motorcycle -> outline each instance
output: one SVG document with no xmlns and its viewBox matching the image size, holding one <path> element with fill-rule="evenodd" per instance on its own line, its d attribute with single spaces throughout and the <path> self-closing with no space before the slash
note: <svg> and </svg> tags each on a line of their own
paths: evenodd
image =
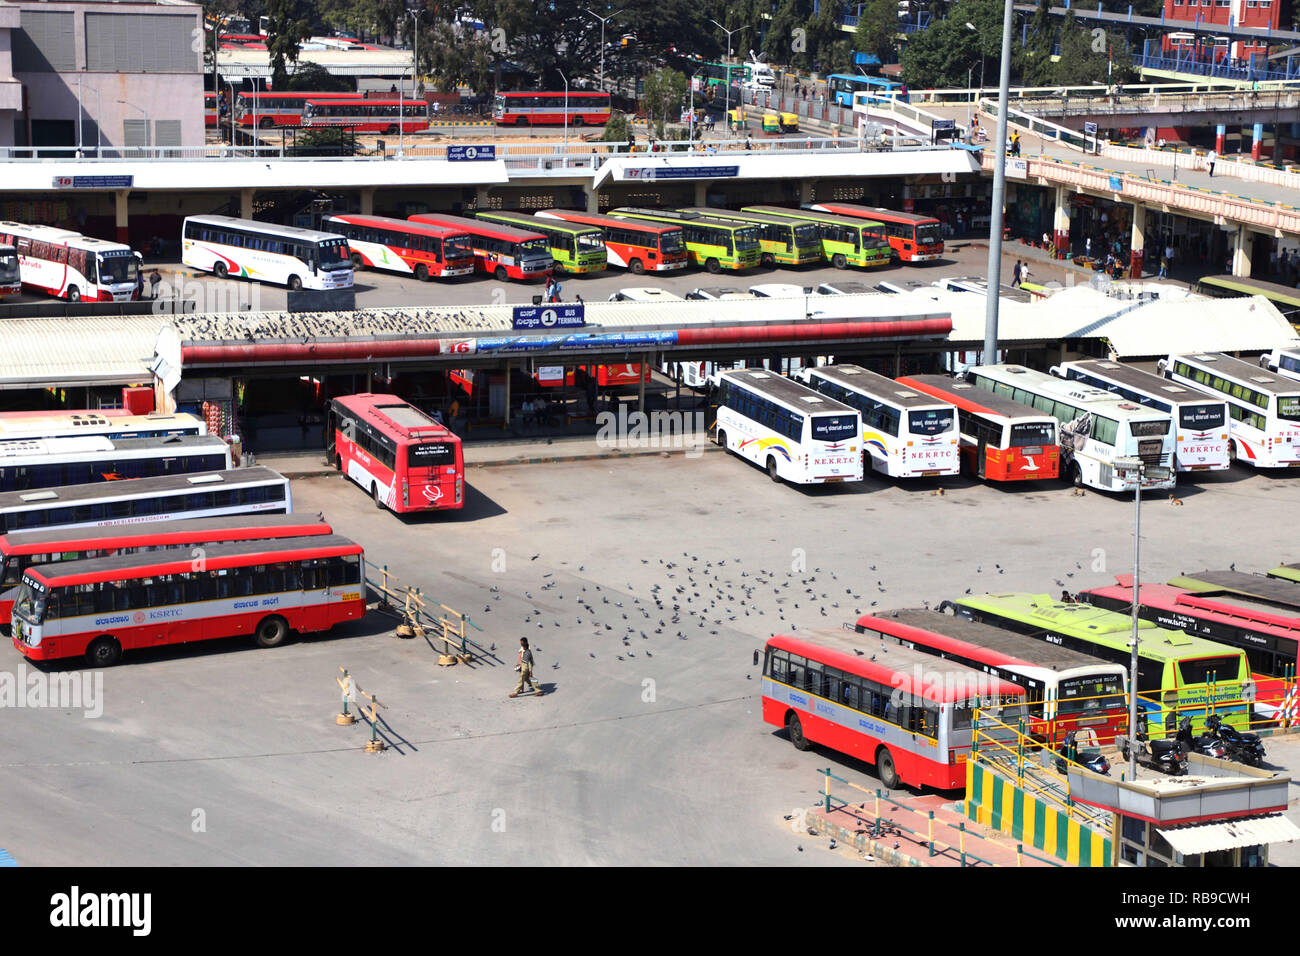
<svg viewBox="0 0 1300 956">
<path fill-rule="evenodd" d="M 1255 767 L 1261 766 L 1265 756 L 1265 748 L 1258 734 L 1240 732 L 1228 724 L 1224 723 L 1219 714 L 1212 714 L 1206 721 L 1207 729 L 1220 737 L 1226 747 L 1228 758 Z"/>
<path fill-rule="evenodd" d="M 1219 736 L 1212 734 L 1194 736 L 1191 731 L 1191 717 L 1183 717 L 1178 728 L 1177 739 L 1181 741 L 1186 751 L 1217 759 L 1228 759 L 1228 747 Z"/>
<path fill-rule="evenodd" d="M 1130 740 L 1126 735 L 1117 735 L 1115 741 L 1124 761 L 1128 761 L 1136 755 L 1136 762 L 1148 768 L 1172 775 L 1186 774 L 1188 769 L 1188 759 L 1185 741 L 1177 737 L 1153 741 L 1149 741 L 1146 729 L 1146 722 L 1144 715 L 1139 717 L 1137 740 Z"/>
<path fill-rule="evenodd" d="M 1110 765 L 1106 757 L 1101 752 L 1091 753 L 1079 750 L 1077 745 L 1075 732 L 1071 731 L 1065 737 L 1061 751 L 1056 760 L 1056 769 L 1058 773 L 1067 774 L 1067 758 L 1091 771 L 1100 775 L 1109 775 Z"/>
</svg>

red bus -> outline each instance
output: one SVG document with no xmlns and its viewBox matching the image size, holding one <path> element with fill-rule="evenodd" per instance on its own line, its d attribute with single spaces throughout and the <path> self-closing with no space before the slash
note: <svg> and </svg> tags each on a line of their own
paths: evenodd
<svg viewBox="0 0 1300 956">
<path fill-rule="evenodd" d="M 218 123 L 218 94 L 211 92 L 204 92 L 204 122 L 206 128 L 215 128 Z"/>
<path fill-rule="evenodd" d="M 929 609 L 909 609 L 860 617 L 854 630 L 870 639 L 898 644 L 979 670 L 1023 687 L 1027 698 L 1028 732 L 1057 750 L 1068 732 L 1090 728 L 1102 745 L 1109 745 L 1127 726 L 1126 671 L 1123 666 L 1021 634 Z"/>
<path fill-rule="evenodd" d="M 365 393 L 335 398 L 329 405 L 326 433 L 326 456 L 348 477 L 370 492 L 376 505 L 400 513 L 462 508 L 464 501 L 464 467 L 461 440 L 447 428 L 396 395 Z"/>
<path fill-rule="evenodd" d="M 339 99 L 364 100 L 362 93 L 265 92 L 241 93 L 236 98 L 235 111 L 236 121 L 240 126 L 250 128 L 254 126 L 264 129 L 278 126 L 297 127 L 302 125 L 302 116 L 307 100 Z"/>
<path fill-rule="evenodd" d="M 420 214 L 409 217 L 409 221 L 456 229 L 469 235 L 478 269 L 504 282 L 507 278 L 525 280 L 548 276 L 553 272 L 554 262 L 548 240 L 541 234 L 487 221 L 442 214 Z"/>
<path fill-rule="evenodd" d="M 937 665 L 933 656 L 903 646 L 875 647 L 864 653 L 868 645 L 842 630 L 815 630 L 808 639 L 775 634 L 766 645 L 761 691 L 764 722 L 784 728 L 795 749 L 806 750 L 814 742 L 874 765 L 882 783 L 886 788 L 930 786 L 944 791 L 964 787 L 975 711 L 1013 724 L 1025 715 L 1025 689 L 949 660 Z"/>
<path fill-rule="evenodd" d="M 1278 707 L 1294 686 L 1300 640 L 1300 616 L 1287 613 L 1265 601 L 1229 589 L 1198 591 L 1175 586 L 1179 579 L 1170 584 L 1143 583 L 1140 587 L 1138 616 L 1170 629 L 1176 629 L 1242 650 L 1246 653 L 1252 675 L 1258 686 L 1255 708 L 1267 713 Z M 1116 584 L 1080 592 L 1077 599 L 1105 609 L 1129 613 L 1133 604 L 1132 574 L 1116 575 Z M 1278 584 L 1285 588 L 1295 588 L 1292 584 L 1261 579 L 1258 584 Z"/>
<path fill-rule="evenodd" d="M 905 262 L 938 260 L 944 252 L 942 225 L 938 219 L 911 213 L 899 212 L 852 203 L 826 202 L 807 206 L 817 211 L 872 220 L 882 224 L 884 232 L 872 232 L 890 243 L 895 256 Z"/>
<path fill-rule="evenodd" d="M 417 132 L 429 128 L 429 105 L 427 101 L 401 98 L 371 99 L 344 99 L 312 96 L 303 105 L 301 123 L 303 128 L 343 127 L 355 132 L 372 132 L 390 134 Z"/>
<path fill-rule="evenodd" d="M 944 400 L 957 408 L 962 453 L 967 469 L 979 478 L 996 481 L 1058 478 L 1060 454 L 1057 419 L 1034 408 L 941 375 L 918 375 L 898 378 L 897 383 Z"/>
<path fill-rule="evenodd" d="M 209 545 L 200 561 L 184 551 L 142 552 L 30 567 L 24 575 L 12 611 L 12 642 L 19 652 L 32 660 L 43 661 L 85 655 L 92 666 L 107 667 L 119 662 L 123 651 L 239 635 L 252 635 L 260 647 L 282 645 L 291 629 L 301 632 L 322 632 L 343 621 L 360 618 L 366 613 L 363 547 L 349 539 L 332 535 Z"/>
<path fill-rule="evenodd" d="M 498 93 L 495 99 L 494 117 L 498 125 L 529 125 L 564 124 L 566 115 L 566 94 L 562 91 L 518 91 Z M 567 108 L 568 124 L 575 126 L 607 124 L 611 114 L 609 94 L 600 92 L 568 91 L 567 96 Z"/>
<path fill-rule="evenodd" d="M 332 527 L 322 519 L 293 515 L 274 515 L 262 514 L 180 520 L 150 521 L 127 526 L 84 527 L 0 534 L 0 627 L 8 627 L 13 601 L 25 571 L 32 566 L 151 550 L 178 548 L 229 542 L 332 534 Z M 198 551 L 191 550 L 190 556 L 198 558 Z"/>
<path fill-rule="evenodd" d="M 682 228 L 678 226 L 624 219 L 606 215 L 563 209 L 547 209 L 534 213 L 538 217 L 555 219 L 600 228 L 604 235 L 608 263 L 625 268 L 638 275 L 648 270 L 655 272 L 684 269 L 688 262 Z"/>
<path fill-rule="evenodd" d="M 348 241 L 354 270 L 364 266 L 415 276 L 421 282 L 436 276 L 440 278 L 471 274 L 474 269 L 474 256 L 469 235 L 465 231 L 450 227 L 417 224 L 404 220 L 385 217 L 348 214 L 325 217 L 322 228 L 345 237 Z"/>
</svg>

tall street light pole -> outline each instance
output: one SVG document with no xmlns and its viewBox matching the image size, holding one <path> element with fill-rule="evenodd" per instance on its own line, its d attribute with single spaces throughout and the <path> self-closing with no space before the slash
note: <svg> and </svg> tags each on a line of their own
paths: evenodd
<svg viewBox="0 0 1300 956">
<path fill-rule="evenodd" d="M 419 9 L 406 11 L 412 19 L 414 37 L 413 54 L 413 99 L 418 96 L 419 77 L 418 70 L 418 22 L 420 11 Z"/>
<path fill-rule="evenodd" d="M 567 147 L 569 124 L 569 113 L 568 109 L 569 101 L 569 83 L 564 73 L 557 69 L 557 71 L 561 77 L 564 84 L 563 148 L 565 158 L 564 163 L 567 168 Z"/>
<path fill-rule="evenodd" d="M 601 39 L 600 41 L 601 51 L 599 71 L 599 84 L 601 92 L 605 92 L 603 77 L 603 72 L 605 48 L 605 30 L 607 22 L 612 20 L 624 11 L 621 10 L 603 17 L 587 8 L 583 8 L 583 11 L 601 23 Z"/>
<path fill-rule="evenodd" d="M 1000 74 L 998 118 L 995 151 L 994 181 L 991 207 L 988 270 L 990 294 L 986 296 L 986 320 L 983 363 L 994 364 L 997 360 L 998 317 L 1005 193 L 1005 172 L 1010 70 L 1012 42 L 1013 0 L 1005 0 L 1004 5 Z"/>
<path fill-rule="evenodd" d="M 710 22 L 726 33 L 728 38 L 727 45 L 727 60 L 730 61 L 732 54 L 732 48 L 731 37 L 736 32 L 740 32 L 741 28 L 728 29 L 717 21 L 710 18 Z M 724 69 L 726 90 L 725 93 L 725 109 L 729 119 L 729 97 L 731 81 L 731 64 L 727 62 Z"/>
</svg>

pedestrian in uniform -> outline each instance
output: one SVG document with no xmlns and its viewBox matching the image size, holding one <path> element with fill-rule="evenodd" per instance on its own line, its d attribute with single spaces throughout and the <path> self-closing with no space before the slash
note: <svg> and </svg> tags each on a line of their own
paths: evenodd
<svg viewBox="0 0 1300 956">
<path fill-rule="evenodd" d="M 1013 269 L 1011 286 L 1014 288 L 1018 288 L 1020 286 L 1022 278 L 1022 263 L 1018 259 Z"/>
<path fill-rule="evenodd" d="M 530 685 L 535 695 L 540 697 L 543 693 L 541 686 L 533 679 L 532 675 L 534 660 L 527 638 L 520 638 L 520 648 L 516 670 L 520 675 L 518 682 L 514 690 L 508 695 L 512 698 L 516 698 L 524 690 L 526 685 Z"/>
</svg>

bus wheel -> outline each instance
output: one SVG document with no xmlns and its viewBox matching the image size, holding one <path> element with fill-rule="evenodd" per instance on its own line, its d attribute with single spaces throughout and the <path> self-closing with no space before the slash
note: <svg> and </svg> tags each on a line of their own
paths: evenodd
<svg viewBox="0 0 1300 956">
<path fill-rule="evenodd" d="M 86 651 L 86 658 L 91 666 L 100 667 L 110 667 L 119 662 L 122 654 L 121 644 L 114 638 L 110 636 L 102 636 L 91 642 Z"/>
<path fill-rule="evenodd" d="M 385 133 L 387 135 L 397 135 L 399 131 L 397 124 L 391 124 L 386 128 Z"/>
<path fill-rule="evenodd" d="M 1070 467 L 1070 483 L 1075 488 L 1082 488 L 1084 484 L 1080 465 L 1076 462 Z"/>
<path fill-rule="evenodd" d="M 80 290 L 77 287 L 73 286 L 68 288 L 67 297 L 69 301 L 75 303 L 80 302 L 81 298 Z"/>
<path fill-rule="evenodd" d="M 892 755 L 887 748 L 883 747 L 877 752 L 876 759 L 877 774 L 882 784 L 888 789 L 897 789 L 901 782 L 896 770 Z"/>
<path fill-rule="evenodd" d="M 1238 457 L 1236 442 L 1233 438 L 1229 438 L 1228 445 L 1228 458 L 1230 466 L 1238 461 Z"/>
<path fill-rule="evenodd" d="M 416 266 L 414 273 L 415 276 L 418 281 L 425 282 L 429 281 L 429 272 L 427 266 L 422 263 Z"/>
<path fill-rule="evenodd" d="M 714 274 L 720 273 L 721 269 L 720 264 L 716 258 L 709 258 L 706 262 L 706 268 L 709 273 Z"/>
<path fill-rule="evenodd" d="M 845 269 L 847 265 L 846 257 L 842 254 L 834 254 L 832 258 L 832 264 L 835 269 Z"/>
<path fill-rule="evenodd" d="M 287 283 L 288 289 L 296 291 L 302 289 L 302 280 L 296 275 L 291 275 L 288 279 Z"/>
<path fill-rule="evenodd" d="M 289 629 L 287 623 L 283 618 L 276 616 L 271 616 L 264 619 L 259 623 L 255 633 L 255 640 L 258 646 L 265 648 L 276 647 L 283 643 L 288 634 Z"/>
<path fill-rule="evenodd" d="M 342 470 L 342 464 L 341 455 L 335 455 L 334 460 L 334 465 L 335 469 L 341 472 Z"/>
<path fill-rule="evenodd" d="M 217 278 L 224 279 L 228 277 L 228 270 L 226 264 L 221 261 L 217 261 L 213 267 L 213 273 Z"/>
<path fill-rule="evenodd" d="M 727 445 L 726 435 L 725 431 L 719 430 L 717 432 L 716 443 L 725 450 L 728 450 Z"/>
<path fill-rule="evenodd" d="M 350 257 L 352 267 L 355 271 L 361 269 L 363 262 L 361 255 L 359 253 L 353 252 Z"/>
<path fill-rule="evenodd" d="M 526 116 L 520 116 L 516 118 L 516 126 L 528 126 L 528 120 Z"/>
<path fill-rule="evenodd" d="M 584 125 L 584 118 L 581 116 L 571 116 L 571 122 L 574 127 L 580 127 Z"/>
<path fill-rule="evenodd" d="M 799 716 L 792 711 L 787 717 L 785 724 L 788 736 L 795 749 L 802 751 L 808 750 L 811 745 L 803 733 Z"/>
<path fill-rule="evenodd" d="M 776 266 L 774 255 L 770 253 L 763 253 L 761 257 L 761 264 L 766 268 L 773 268 Z"/>
<path fill-rule="evenodd" d="M 778 471 L 777 461 L 774 456 L 768 456 L 766 466 L 767 472 L 772 481 L 777 482 L 781 481 Z"/>
<path fill-rule="evenodd" d="M 380 493 L 379 486 L 376 484 L 372 484 L 372 496 L 376 509 L 383 509 L 384 505 Z"/>
<path fill-rule="evenodd" d="M 644 265 L 640 259 L 633 259 L 629 264 L 629 269 L 633 274 L 640 275 L 644 273 L 645 269 Z"/>
<path fill-rule="evenodd" d="M 270 129 L 274 124 L 274 120 L 269 117 L 263 117 L 259 119 L 259 128 L 264 129 Z"/>
<path fill-rule="evenodd" d="M 493 273 L 494 278 L 498 281 L 505 282 L 509 278 L 506 269 L 502 266 L 497 266 Z"/>
</svg>

